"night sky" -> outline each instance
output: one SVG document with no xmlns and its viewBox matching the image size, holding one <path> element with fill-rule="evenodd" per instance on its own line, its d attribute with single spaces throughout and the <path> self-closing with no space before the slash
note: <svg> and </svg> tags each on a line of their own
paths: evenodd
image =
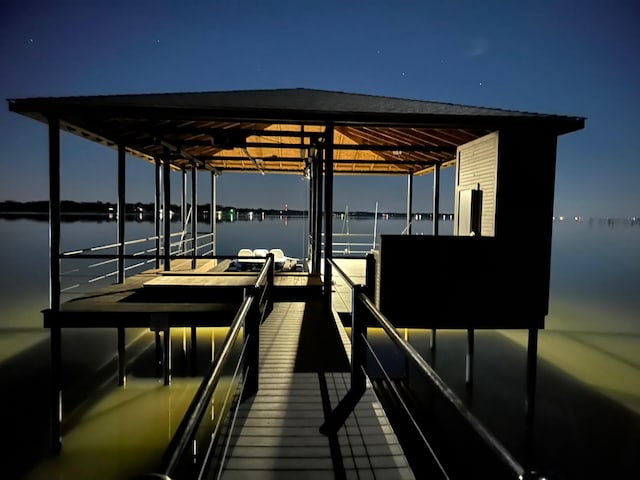
<svg viewBox="0 0 640 480">
<path fill-rule="evenodd" d="M 556 179 L 555 215 L 640 217 L 640 7 L 637 1 L 593 0 L 482 1 L 276 1 L 0 0 L 0 92 L 4 99 L 25 97 L 286 88 L 311 88 L 586 117 L 586 129 L 559 137 Z M 0 200 L 47 200 L 47 126 L 10 111 L 6 102 L 0 112 Z M 116 151 L 64 133 L 62 140 L 62 198 L 79 201 L 116 200 Z M 306 208 L 306 185 L 300 176 L 222 174 L 218 181 L 218 204 L 243 207 Z M 366 210 L 405 211 L 406 177 L 336 177 L 335 209 Z M 132 157 L 128 161 L 127 202 L 153 202 L 153 167 Z M 415 178 L 414 210 L 431 212 L 432 176 Z M 452 211 L 453 168 L 442 171 L 441 211 Z M 204 203 L 209 182 L 203 179 L 203 198 Z M 171 177 L 175 188 L 179 188 L 180 176 Z"/>
</svg>

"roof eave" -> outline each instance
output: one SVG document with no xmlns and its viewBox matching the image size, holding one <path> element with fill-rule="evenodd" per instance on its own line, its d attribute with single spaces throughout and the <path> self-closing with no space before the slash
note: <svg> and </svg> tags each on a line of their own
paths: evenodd
<svg viewBox="0 0 640 480">
<path fill-rule="evenodd" d="M 95 105 L 88 113 L 86 105 L 71 105 L 45 100 L 33 99 L 29 100 L 9 100 L 9 108 L 11 112 L 19 113 L 44 122 L 50 117 L 70 120 L 79 115 L 85 117 L 94 116 L 115 115 L 126 118 L 179 119 L 228 121 L 318 124 L 381 126 L 385 125 L 438 128 L 477 128 L 497 130 L 513 127 L 515 121 L 520 126 L 527 126 L 551 130 L 559 135 L 579 130 L 584 128 L 584 118 L 549 115 L 456 115 L 441 114 L 352 112 L 343 111 L 329 112 L 314 110 L 303 110 L 252 108 L 224 108 L 149 106 Z"/>
</svg>

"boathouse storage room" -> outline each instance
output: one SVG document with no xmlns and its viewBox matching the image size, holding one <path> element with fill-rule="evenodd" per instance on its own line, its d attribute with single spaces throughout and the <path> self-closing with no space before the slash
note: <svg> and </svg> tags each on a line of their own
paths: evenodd
<svg viewBox="0 0 640 480">
<path fill-rule="evenodd" d="M 454 236 L 382 235 L 377 260 L 376 305 L 396 326 L 426 328 L 543 328 L 548 309 L 556 145 L 556 133 L 536 129 L 520 131 L 506 129 L 496 131 L 459 146 L 456 153 Z M 513 315 L 515 304 L 523 314 Z M 412 282 L 401 282 L 408 275 L 414 278 Z"/>
</svg>

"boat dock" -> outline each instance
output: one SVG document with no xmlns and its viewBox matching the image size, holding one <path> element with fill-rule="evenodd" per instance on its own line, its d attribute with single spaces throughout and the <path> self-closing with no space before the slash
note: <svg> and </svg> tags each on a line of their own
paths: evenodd
<svg viewBox="0 0 640 480">
<path fill-rule="evenodd" d="M 339 317 L 349 309 L 350 287 L 338 279 L 333 282 L 333 307 L 327 315 L 323 304 L 322 277 L 301 272 L 286 272 L 273 275 L 272 304 L 260 327 L 259 356 L 259 387 L 255 394 L 236 404 L 236 416 L 230 415 L 228 435 L 218 442 L 218 458 L 208 459 L 201 469 L 217 468 L 222 478 L 365 478 L 412 479 L 414 475 L 370 382 L 336 424 L 331 414 L 351 396 L 351 340 Z M 157 350 L 166 386 L 171 384 L 172 362 L 171 328 L 191 327 L 190 352 L 197 352 L 198 328 L 231 325 L 247 290 L 257 281 L 258 273 L 229 272 L 222 266 L 200 265 L 195 270 L 177 261 L 170 271 L 152 269 L 127 279 L 126 284 L 114 284 L 92 295 L 62 303 L 59 313 L 45 312 L 45 326 L 62 336 L 67 328 L 116 328 L 118 332 L 118 383 L 125 386 L 128 367 L 125 334 L 129 329 L 149 328 L 156 333 Z M 342 264 L 357 282 L 364 278 L 365 260 L 344 260 Z M 52 348 L 52 363 L 55 379 L 63 374 L 62 351 Z M 62 423 L 53 429 L 62 432 Z M 174 434 L 181 428 L 173 424 Z M 54 433 L 63 442 L 61 433 Z"/>
<path fill-rule="evenodd" d="M 259 464 L 265 478 L 286 464 L 307 478 L 330 477 L 411 476 L 372 394 L 369 357 L 382 367 L 367 336 L 371 325 L 402 351 L 404 375 L 385 379 L 392 395 L 404 402 L 395 385 L 409 389 L 414 376 L 434 387 L 435 395 L 483 444 L 496 465 L 473 466 L 473 473 L 506 471 L 511 479 L 525 476 L 524 468 L 465 406 L 410 343 L 397 332 L 399 328 L 431 329 L 430 348 L 435 349 L 435 329 L 466 329 L 465 383 L 471 386 L 476 329 L 527 329 L 527 405 L 534 405 L 538 330 L 543 328 L 548 306 L 552 206 L 557 136 L 584 128 L 583 118 L 413 100 L 306 89 L 9 99 L 9 110 L 47 124 L 49 179 L 49 307 L 42 312 L 50 337 L 52 447 L 59 452 L 62 447 L 63 338 L 77 329 L 117 331 L 117 346 L 109 337 L 111 364 L 116 350 L 118 386 L 124 385 L 130 363 L 127 331 L 138 328 L 155 333 L 155 364 L 162 364 L 163 388 L 172 385 L 172 329 L 182 328 L 185 363 L 197 363 L 198 329 L 228 327 L 220 353 L 216 351 L 199 387 L 182 397 L 193 397 L 176 427 L 173 413 L 161 438 L 167 445 L 157 473 L 173 479 L 193 477 L 173 474 L 182 468 L 207 467 L 220 458 L 218 472 L 247 471 Z M 241 249 L 235 257 L 218 257 L 217 221 L 235 218 L 235 208 L 219 209 L 217 181 L 223 172 L 302 175 L 308 182 L 304 259 L 309 272 L 276 272 L 274 251 Z M 66 252 L 62 249 L 61 131 L 67 132 L 117 150 L 116 242 Z M 373 255 L 367 255 L 366 282 L 353 277 L 333 257 L 334 175 L 379 175 L 406 177 L 407 221 L 403 234 L 382 235 Z M 454 235 L 441 237 L 436 220 L 430 236 L 411 234 L 413 176 L 433 174 L 432 219 L 440 218 L 440 170 L 456 167 Z M 127 241 L 126 218 L 132 213 L 127 198 L 127 156 L 140 158 L 153 166 L 154 235 Z M 268 449 L 242 447 L 261 428 L 280 447 L 297 436 L 330 442 L 292 459 Z M 263 350 L 268 329 L 281 315 L 287 330 L 302 321 L 300 335 L 274 336 L 292 365 Z M 402 404 L 417 435 L 402 444 L 418 450 L 418 462 L 438 461 L 408 408 Z M 318 427 L 292 427 L 294 411 L 313 396 L 315 413 L 324 420 Z M 306 336 L 307 325 L 336 329 L 334 346 L 308 358 L 324 333 Z M 347 347 L 340 329 L 349 312 L 351 357 L 337 365 L 317 365 L 318 358 L 335 360 Z M 286 403 L 285 417 L 262 420 L 257 412 L 264 399 Z M 229 271 L 209 263 L 232 258 L 249 261 L 252 270 L 265 262 L 259 272 Z M 88 283 L 115 280 L 115 284 L 67 301 L 84 279 Z M 447 448 L 450 470 L 461 469 L 460 457 L 471 452 Z M 199 173 L 206 173 L 210 181 L 204 208 L 198 194 Z M 408 259 L 414 271 L 430 273 L 417 282 L 405 280 Z M 198 230 L 198 215 L 206 210 L 210 225 L 206 233 Z M 177 206 L 170 177 L 180 175 L 181 193 Z M 524 237 L 537 247 L 513 257 Z M 528 307 L 518 316 L 501 296 Z M 219 421 L 233 411 L 237 412 L 231 431 Z M 522 196 L 521 181 L 542 195 Z M 172 218 L 179 210 L 180 231 L 173 232 Z M 295 385 L 285 397 L 282 382 L 287 378 Z M 210 400 L 225 389 L 223 407 Z M 384 445 L 363 443 L 370 437 L 387 441 Z M 523 208 L 531 213 L 525 223 L 518 220 Z M 211 451 L 201 448 L 205 437 L 211 438 Z M 92 271 L 75 275 L 78 263 Z M 304 309 L 295 315 L 285 313 L 294 306 Z M 513 289 L 525 281 L 533 287 Z"/>
</svg>

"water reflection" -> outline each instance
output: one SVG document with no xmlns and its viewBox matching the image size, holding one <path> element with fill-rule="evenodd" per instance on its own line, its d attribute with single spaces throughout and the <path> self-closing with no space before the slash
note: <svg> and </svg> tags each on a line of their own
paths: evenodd
<svg viewBox="0 0 640 480">
<path fill-rule="evenodd" d="M 562 338 L 547 339 L 543 331 L 539 343 L 555 353 L 555 358 L 547 358 L 544 354 L 539 357 L 535 402 L 528 401 L 525 331 L 476 331 L 475 338 L 473 383 L 465 382 L 466 331 L 438 331 L 437 349 L 429 348 L 431 331 L 422 329 L 402 329 L 402 334 L 473 413 L 526 468 L 550 472 L 565 479 L 621 478 L 638 467 L 638 459 L 631 453 L 640 446 L 637 434 L 640 427 L 640 417 L 619 403 L 624 396 L 637 402 L 640 371 L 636 366 L 624 371 L 616 358 L 596 366 L 590 349 L 580 351 Z M 503 470 L 504 476 L 497 474 L 502 468 L 498 457 L 483 445 L 434 386 L 408 360 L 380 329 L 369 329 L 369 340 L 387 372 L 385 376 L 370 355 L 367 368 L 383 402 L 401 412 L 400 404 L 392 398 L 386 375 L 390 377 L 408 405 L 415 419 L 424 429 L 433 448 L 454 478 L 473 478 L 481 471 L 492 472 L 492 478 L 510 478 L 508 469 Z M 407 454 L 419 460 L 425 451 L 410 422 L 397 413 L 396 425 L 401 425 L 399 434 L 411 446 Z M 578 378 L 566 366 L 580 363 L 584 373 L 591 372 L 590 376 Z M 602 389 L 602 381 L 610 386 Z"/>
<path fill-rule="evenodd" d="M 182 341 L 187 334 L 183 328 L 172 329 L 172 384 L 164 386 L 155 351 L 155 335 L 147 329 L 127 329 L 127 379 L 124 387 L 118 387 L 115 377 L 116 367 L 112 357 L 116 346 L 113 330 L 92 331 L 67 329 L 63 332 L 64 445 L 60 456 L 53 456 L 48 453 L 48 368 L 43 368 L 48 362 L 47 341 L 37 349 L 27 349 L 0 367 L 5 392 L 14 392 L 0 416 L 5 435 L 17 439 L 27 435 L 30 448 L 19 442 L 5 446 L 3 455 L 13 460 L 3 464 L 3 473 L 9 478 L 41 479 L 60 478 L 83 478 L 102 479 L 131 478 L 138 474 L 156 472 L 162 455 L 183 417 L 212 359 L 220 349 L 228 330 L 227 326 L 198 329 L 196 355 L 192 355 L 191 343 Z M 225 371 L 211 403 L 211 418 L 217 419 L 223 416 L 228 389 L 232 387 L 231 378 L 233 372 Z M 231 356 L 237 358 L 240 349 L 236 345 Z"/>
<path fill-rule="evenodd" d="M 637 469 L 640 398 L 640 294 L 640 229 L 637 224 L 573 222 L 554 222 L 549 314 L 539 340 L 539 366 L 535 416 L 530 424 L 526 412 L 526 331 L 476 331 L 474 382 L 470 388 L 465 382 L 466 334 L 459 331 L 438 331 L 437 350 L 429 350 L 430 331 L 417 329 L 403 332 L 450 386 L 515 454 L 540 468 L 561 469 L 566 478 L 614 478 Z M 5 390 L 21 393 L 6 400 L 1 420 L 6 434 L 17 441 L 5 448 L 3 457 L 17 459 L 22 470 L 48 456 L 48 332 L 43 330 L 40 310 L 48 305 L 48 236 L 46 223 L 27 220 L 0 221 L 0 234 L 4 241 L 2 259 L 5 274 L 0 279 L 3 309 L 0 313 L 0 374 Z M 131 468 L 144 470 L 162 453 L 158 445 L 176 426 L 198 382 L 187 374 L 174 376 L 174 382 L 168 390 L 158 383 L 152 347 L 132 365 L 125 390 L 93 383 L 91 387 L 101 394 L 82 410 L 82 420 L 66 434 L 63 457 L 37 465 L 28 478 L 52 478 L 72 470 L 82 479 L 87 467 L 94 468 L 94 478 L 113 478 Z M 242 246 L 254 248 L 282 248 L 288 256 L 303 257 L 308 229 L 304 218 L 273 219 L 260 222 L 239 221 L 218 225 L 218 254 L 233 255 Z M 76 389 L 69 392 L 69 408 L 87 398 L 87 390 L 77 387 L 104 365 L 111 376 L 115 370 L 111 362 L 116 343 L 114 332 L 68 332 L 63 350 L 74 367 Z M 62 225 L 63 250 L 116 241 L 115 222 L 77 222 Z M 407 367 L 405 358 L 374 331 L 370 336 L 383 349 L 393 377 L 415 387 L 417 378 Z M 423 409 L 430 428 L 446 431 L 449 422 L 439 426 L 435 421 L 449 418 L 431 392 L 416 389 L 416 404 Z M 153 235 L 153 223 L 127 223 L 127 240 Z M 389 219 L 377 222 L 377 233 L 399 233 L 405 228 L 404 219 Z M 202 362 L 210 360 L 210 354 L 224 335 L 221 331 L 214 341 L 205 338 L 198 342 Z M 186 362 L 188 347 L 181 330 L 175 331 L 175 360 Z M 349 226 L 351 233 L 373 232 L 372 220 L 351 220 Z M 414 234 L 430 234 L 433 225 L 427 221 L 413 223 Z M 97 457 L 115 454 L 113 465 L 102 466 Z M 341 232 L 341 219 L 334 222 L 334 232 Z M 451 222 L 444 223 L 440 232 L 446 234 Z M 116 420 L 122 410 L 123 423 Z"/>
</svg>

